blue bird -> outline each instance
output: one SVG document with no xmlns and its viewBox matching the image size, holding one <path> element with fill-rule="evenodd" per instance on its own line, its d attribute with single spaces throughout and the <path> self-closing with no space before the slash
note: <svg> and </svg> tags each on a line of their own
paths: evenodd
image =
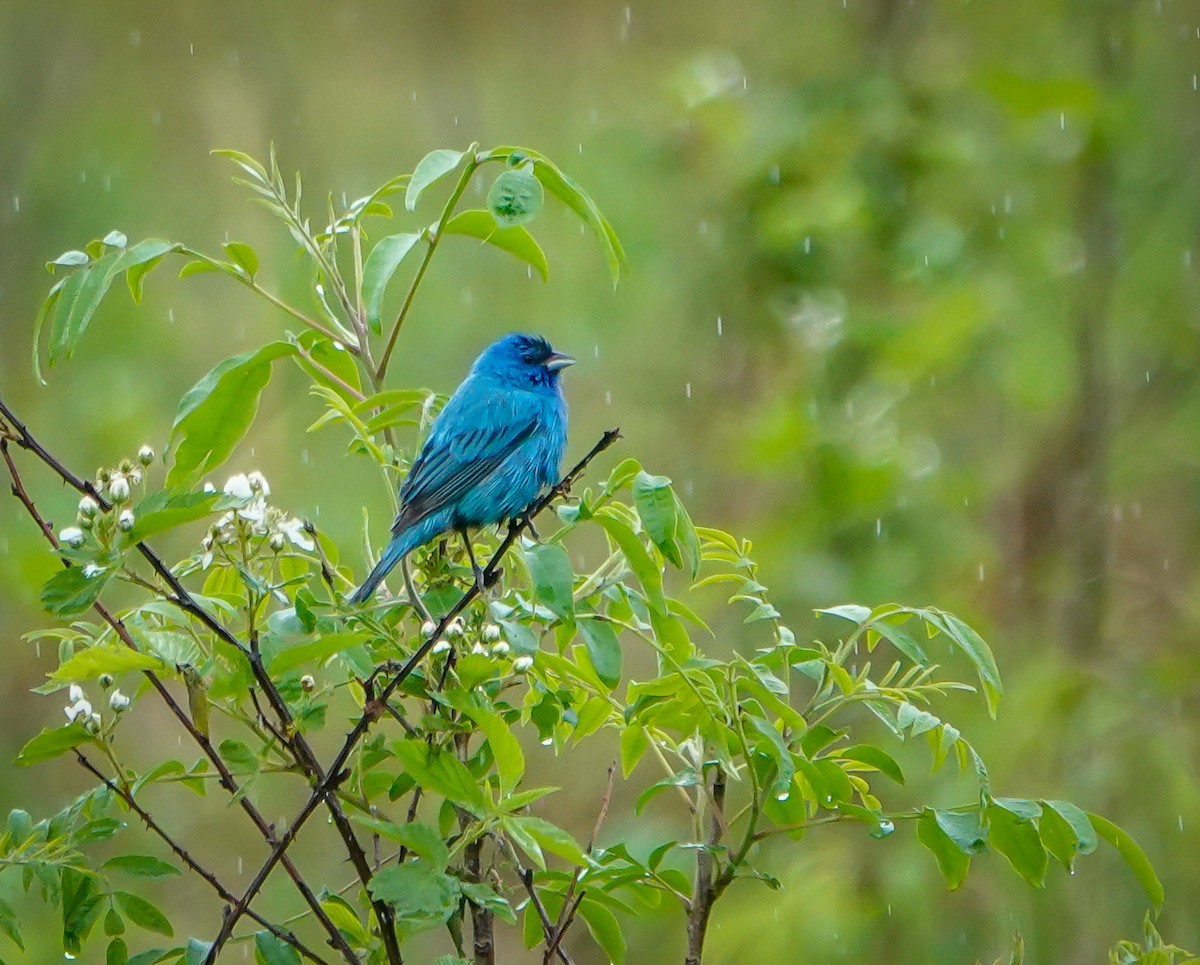
<svg viewBox="0 0 1200 965">
<path fill-rule="evenodd" d="M 567 408 L 559 382 L 560 371 L 576 360 L 554 351 L 544 337 L 515 333 L 504 336 L 484 350 L 436 420 L 399 491 L 400 510 L 391 530 L 393 534 L 374 569 L 350 598 L 352 604 L 366 601 L 389 572 L 412 550 L 449 531 L 459 531 L 470 555 L 466 529 L 497 523 L 522 515 L 545 488 L 557 484 L 567 438 Z M 482 576 L 472 554 L 477 583 Z"/>
</svg>

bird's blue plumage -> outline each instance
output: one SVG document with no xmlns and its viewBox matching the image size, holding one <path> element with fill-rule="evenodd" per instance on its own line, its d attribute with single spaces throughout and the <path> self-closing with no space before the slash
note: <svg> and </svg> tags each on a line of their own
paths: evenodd
<svg viewBox="0 0 1200 965">
<path fill-rule="evenodd" d="M 444 533 L 501 522 L 524 513 L 542 490 L 557 483 L 567 438 L 567 408 L 559 383 L 559 371 L 574 360 L 555 352 L 543 338 L 523 334 L 509 334 L 482 352 L 435 422 L 399 491 L 400 509 L 392 530 L 393 536 L 371 573 L 350 599 L 355 603 L 365 602 L 388 573 L 407 553 Z"/>
</svg>

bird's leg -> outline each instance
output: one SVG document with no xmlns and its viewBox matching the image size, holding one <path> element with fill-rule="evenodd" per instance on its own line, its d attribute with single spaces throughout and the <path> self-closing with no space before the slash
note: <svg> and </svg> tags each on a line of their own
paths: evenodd
<svg viewBox="0 0 1200 965">
<path fill-rule="evenodd" d="M 431 622 L 431 616 L 417 592 L 410 573 L 407 555 L 399 562 L 407 595 L 410 603 L 423 622 Z"/>
<path fill-rule="evenodd" d="M 485 574 L 478 564 L 475 557 L 470 539 L 465 529 L 460 529 L 459 533 L 465 548 L 472 567 L 476 587 L 482 597 L 486 589 L 485 582 Z"/>
</svg>

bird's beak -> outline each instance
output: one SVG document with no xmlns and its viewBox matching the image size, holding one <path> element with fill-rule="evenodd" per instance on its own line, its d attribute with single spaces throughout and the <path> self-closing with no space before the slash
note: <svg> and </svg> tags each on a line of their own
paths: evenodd
<svg viewBox="0 0 1200 965">
<path fill-rule="evenodd" d="M 573 357 L 555 352 L 549 355 L 544 363 L 545 367 L 552 372 L 560 370 L 574 364 L 577 361 Z"/>
</svg>

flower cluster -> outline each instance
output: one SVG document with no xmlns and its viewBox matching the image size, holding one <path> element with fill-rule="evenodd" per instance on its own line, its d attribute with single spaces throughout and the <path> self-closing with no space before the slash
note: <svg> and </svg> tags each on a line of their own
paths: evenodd
<svg viewBox="0 0 1200 965">
<path fill-rule="evenodd" d="M 87 698 L 83 689 L 79 684 L 71 684 L 68 693 L 69 704 L 63 709 L 69 723 L 81 722 L 90 732 L 98 732 L 102 725 L 102 718 L 100 713 L 93 710 L 93 706 Z M 111 710 L 118 716 L 128 710 L 133 701 L 118 689 L 114 689 L 109 696 L 108 703 Z M 101 686 L 106 690 L 113 685 L 112 675 L 105 674 L 100 677 Z"/>
<path fill-rule="evenodd" d="M 58 534 L 60 542 L 73 549 L 79 549 L 87 542 L 90 534 L 103 546 L 115 529 L 123 533 L 132 531 L 136 522 L 134 510 L 129 507 L 135 489 L 145 483 L 144 470 L 154 461 L 155 451 L 147 445 L 142 445 L 134 459 L 124 459 L 114 468 L 101 467 L 97 470 L 94 491 L 112 506 L 108 512 L 102 511 L 101 503 L 91 495 L 86 495 L 79 501 L 75 525 L 64 528 Z"/>
<path fill-rule="evenodd" d="M 216 521 L 202 542 L 203 550 L 202 565 L 205 569 L 212 563 L 215 547 L 239 545 L 249 537 L 266 538 L 272 550 L 276 552 L 282 551 L 288 542 L 306 551 L 312 551 L 316 544 L 305 530 L 304 522 L 269 504 L 270 485 L 261 472 L 255 471 L 248 474 L 237 474 L 227 479 L 222 492 L 235 503 L 235 507 L 227 512 Z M 211 484 L 205 484 L 206 491 L 215 491 Z"/>
<path fill-rule="evenodd" d="M 500 626 L 489 621 L 480 628 L 478 637 L 468 650 L 470 654 L 476 656 L 489 656 L 496 659 L 506 659 L 510 657 L 511 651 L 510 645 L 502 636 Z M 462 638 L 468 632 L 461 618 L 455 618 L 448 623 L 444 631 L 444 636 L 436 641 L 429 652 L 434 655 L 449 653 L 454 645 L 452 641 Z M 528 655 L 522 655 L 512 659 L 511 668 L 514 673 L 523 674 L 529 671 L 533 665 L 533 658 Z M 431 621 L 425 621 L 421 628 L 422 637 L 427 639 L 437 630 L 437 625 Z"/>
</svg>

